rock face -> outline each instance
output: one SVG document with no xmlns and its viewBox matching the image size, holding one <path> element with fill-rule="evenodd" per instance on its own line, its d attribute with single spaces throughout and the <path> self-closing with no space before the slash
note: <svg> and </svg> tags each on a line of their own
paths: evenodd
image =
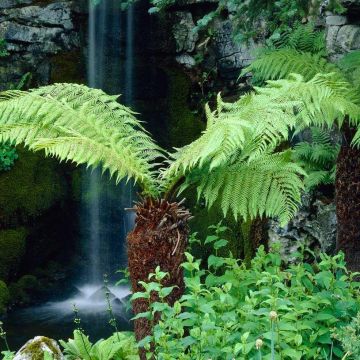
<svg viewBox="0 0 360 360">
<path fill-rule="evenodd" d="M 49 83 L 51 71 L 51 58 L 57 54 L 72 51 L 80 47 L 80 39 L 78 30 L 75 25 L 77 22 L 75 18 L 77 16 L 73 9 L 73 2 L 68 0 L 48 2 L 45 4 L 30 0 L 2 0 L 0 6 L 0 39 L 5 39 L 8 55 L 0 59 L 0 89 L 5 89 L 15 85 L 25 73 L 31 72 L 34 81 L 34 85 L 41 85 Z"/>
<path fill-rule="evenodd" d="M 347 15 L 335 15 L 331 13 L 326 13 L 326 37 L 327 47 L 331 60 L 335 61 L 341 58 L 345 54 L 352 51 L 360 49 L 360 24 L 359 20 L 360 14 L 360 1 L 356 0 L 350 1 L 343 1 L 343 5 L 347 8 Z"/>
<path fill-rule="evenodd" d="M 51 354 L 54 360 L 63 360 L 65 359 L 61 351 L 59 346 L 56 341 L 42 336 L 38 336 L 33 339 L 28 341 L 16 354 L 13 360 L 44 360 L 44 352 Z"/>
<path fill-rule="evenodd" d="M 271 242 L 279 242 L 283 245 L 282 248 L 283 254 L 288 258 L 302 246 L 320 250 L 329 254 L 333 254 L 335 250 L 336 244 L 337 223 L 336 218 L 335 203 L 325 203 L 317 199 L 311 199 L 308 194 L 303 197 L 303 205 L 294 218 L 289 223 L 286 227 L 281 228 L 275 220 L 270 223 L 269 236 Z"/>
<path fill-rule="evenodd" d="M 233 39 L 233 29 L 230 20 L 218 22 L 216 27 L 215 44 L 214 48 L 215 52 L 215 59 L 220 75 L 221 76 L 227 79 L 233 79 L 238 77 L 241 69 L 247 66 L 254 58 L 254 51 L 257 46 L 253 41 L 249 41 L 249 44 L 243 43 L 235 43 Z"/>
</svg>

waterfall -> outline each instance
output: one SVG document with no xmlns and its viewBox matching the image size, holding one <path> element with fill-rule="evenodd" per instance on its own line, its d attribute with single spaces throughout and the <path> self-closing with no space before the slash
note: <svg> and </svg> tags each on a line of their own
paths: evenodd
<svg viewBox="0 0 360 360">
<path fill-rule="evenodd" d="M 90 87 L 99 88 L 109 93 L 123 93 L 122 101 L 127 105 L 131 106 L 133 102 L 134 80 L 134 9 L 132 5 L 124 14 L 120 9 L 118 0 L 103 0 L 95 6 L 89 2 L 89 38 L 87 82 Z M 93 284 L 101 284 L 102 277 L 105 272 L 113 272 L 117 263 L 116 256 L 124 262 L 124 254 L 113 254 L 117 250 L 125 252 L 124 248 L 114 247 L 114 235 L 109 228 L 113 227 L 117 229 L 118 242 L 124 244 L 126 235 L 133 225 L 133 219 L 129 213 L 125 213 L 123 209 L 132 205 L 133 199 L 133 185 L 122 183 L 116 187 L 107 180 L 106 175 L 102 176 L 100 169 L 95 169 L 91 173 L 85 172 L 83 184 L 83 191 L 85 195 L 85 212 L 83 216 L 88 218 L 84 222 L 85 231 L 83 232 L 84 242 L 88 242 L 86 247 L 88 262 L 86 281 Z M 110 217 L 117 211 L 123 215 L 114 222 Z"/>
</svg>

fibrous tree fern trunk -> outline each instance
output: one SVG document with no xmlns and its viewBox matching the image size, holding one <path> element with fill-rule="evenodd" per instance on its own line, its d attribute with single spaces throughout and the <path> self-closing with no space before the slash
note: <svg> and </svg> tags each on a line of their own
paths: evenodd
<svg viewBox="0 0 360 360">
<path fill-rule="evenodd" d="M 268 250 L 268 222 L 266 218 L 259 218 L 259 217 L 253 220 L 244 221 L 241 225 L 241 233 L 243 249 L 243 257 L 245 261 L 245 264 L 249 267 L 252 259 L 255 255 L 258 248 L 262 245 Z"/>
<path fill-rule="evenodd" d="M 136 215 L 135 227 L 133 231 L 128 234 L 128 253 L 129 269 L 133 293 L 144 291 L 139 281 L 148 282 L 148 277 L 150 273 L 154 273 L 157 266 L 160 266 L 161 271 L 168 272 L 169 276 L 165 277 L 162 283 L 163 286 L 176 286 L 171 294 L 166 298 L 169 304 L 173 304 L 183 294 L 184 288 L 183 272 L 181 264 L 184 260 L 184 253 L 186 248 L 189 231 L 188 222 L 190 215 L 189 211 L 176 202 L 171 203 L 166 200 L 156 200 L 148 198 L 143 201 L 136 204 L 134 208 Z M 147 319 L 142 318 L 135 320 L 135 336 L 138 341 L 151 334 L 151 324 Z M 148 310 L 148 299 L 134 299 L 133 306 L 134 315 Z"/>
<path fill-rule="evenodd" d="M 344 143 L 341 148 L 337 162 L 336 185 L 336 209 L 338 226 L 337 239 L 337 250 L 344 251 L 349 270 L 360 271 L 360 178 L 360 150 L 350 145 L 351 140 L 354 134 L 354 130 L 347 128 L 344 131 Z"/>
</svg>

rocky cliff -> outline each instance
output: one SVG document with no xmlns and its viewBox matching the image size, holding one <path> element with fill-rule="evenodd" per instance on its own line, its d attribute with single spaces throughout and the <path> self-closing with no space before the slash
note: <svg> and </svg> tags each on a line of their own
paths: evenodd
<svg viewBox="0 0 360 360">
<path fill-rule="evenodd" d="M 0 5 L 0 39 L 5 40 L 8 55 L 0 59 L 0 88 L 5 89 L 13 86 L 18 83 L 23 75 L 27 73 L 32 73 L 33 85 L 42 85 L 51 82 L 53 73 L 58 71 L 59 62 L 57 56 L 64 58 L 66 54 L 72 54 L 74 64 L 80 56 L 80 32 L 81 16 L 79 12 L 79 6 L 73 1 L 65 0 L 61 1 L 27 0 L 1 0 Z"/>
</svg>

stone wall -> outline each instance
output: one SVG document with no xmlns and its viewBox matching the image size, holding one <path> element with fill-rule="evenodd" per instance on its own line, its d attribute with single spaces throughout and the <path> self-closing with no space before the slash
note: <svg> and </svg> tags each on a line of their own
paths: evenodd
<svg viewBox="0 0 360 360">
<path fill-rule="evenodd" d="M 6 40 L 6 48 L 10 55 L 0 58 L 0 88 L 5 89 L 16 85 L 23 75 L 28 72 L 32 74 L 33 85 L 43 85 L 51 82 L 52 60 L 59 54 L 80 50 L 80 36 L 79 31 L 80 15 L 74 1 L 66 0 L 58 1 L 22 0 L 0 0 L 0 39 Z"/>
</svg>

